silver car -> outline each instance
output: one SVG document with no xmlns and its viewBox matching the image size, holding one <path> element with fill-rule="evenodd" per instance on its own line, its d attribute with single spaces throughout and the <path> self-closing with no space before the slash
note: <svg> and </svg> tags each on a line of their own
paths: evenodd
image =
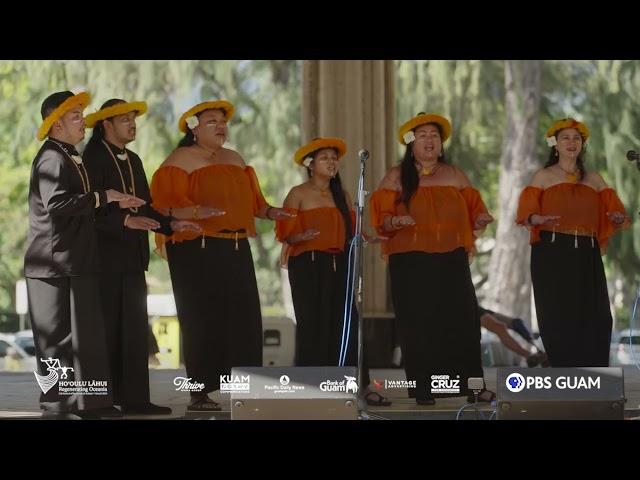
<svg viewBox="0 0 640 480">
<path fill-rule="evenodd" d="M 36 371 L 36 360 L 34 355 L 30 355 L 26 349 L 21 346 L 19 342 L 17 342 L 15 336 L 8 334 L 0 334 L 0 371 Z"/>
<path fill-rule="evenodd" d="M 640 330 L 638 329 L 630 330 L 632 329 L 626 329 L 619 332 L 618 346 L 617 348 L 616 357 L 617 363 L 621 365 L 633 364 L 640 365 Z"/>
</svg>

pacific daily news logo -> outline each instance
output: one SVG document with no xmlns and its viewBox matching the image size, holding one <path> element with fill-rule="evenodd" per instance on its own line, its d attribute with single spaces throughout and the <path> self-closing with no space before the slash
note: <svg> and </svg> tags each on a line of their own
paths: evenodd
<svg viewBox="0 0 640 480">
<path fill-rule="evenodd" d="M 561 390 L 578 390 L 601 389 L 600 377 L 582 376 L 557 376 L 554 382 L 550 376 L 536 376 L 532 375 L 526 377 L 521 374 L 516 372 L 507 376 L 505 383 L 508 390 L 514 393 L 518 393 L 526 389 L 531 390 L 549 390 L 555 388 Z"/>
</svg>

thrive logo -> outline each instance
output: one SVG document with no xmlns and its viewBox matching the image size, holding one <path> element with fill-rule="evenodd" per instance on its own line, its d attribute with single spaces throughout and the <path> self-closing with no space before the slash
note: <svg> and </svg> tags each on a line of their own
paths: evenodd
<svg viewBox="0 0 640 480">
<path fill-rule="evenodd" d="M 511 373 L 506 379 L 506 386 L 509 391 L 516 393 L 521 392 L 525 387 L 525 380 L 524 376 L 518 373 Z"/>
<path fill-rule="evenodd" d="M 357 394 L 358 390 L 358 386 L 355 377 L 344 375 L 345 380 L 327 380 L 320 383 L 320 390 L 324 392 L 339 392 L 352 393 Z"/>
<path fill-rule="evenodd" d="M 195 382 L 191 382 L 192 378 L 182 377 L 174 377 L 173 383 L 177 388 L 174 390 L 179 391 L 200 392 L 204 389 L 205 385 L 202 383 Z"/>
<path fill-rule="evenodd" d="M 71 367 L 61 367 L 59 359 L 50 357 L 47 359 L 41 359 L 39 360 L 47 365 L 48 375 L 44 376 L 40 375 L 36 372 L 33 372 L 42 391 L 45 395 L 60 379 L 68 379 L 67 371 L 73 372 L 75 370 Z M 59 369 L 62 373 L 59 377 L 58 373 Z"/>
</svg>

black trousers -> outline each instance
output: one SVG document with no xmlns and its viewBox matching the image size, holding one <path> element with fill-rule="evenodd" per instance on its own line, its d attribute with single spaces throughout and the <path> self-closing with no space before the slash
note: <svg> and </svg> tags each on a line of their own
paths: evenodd
<svg viewBox="0 0 640 480">
<path fill-rule="evenodd" d="M 470 273 L 467 254 L 462 247 L 453 251 L 444 253 L 409 252 L 389 255 L 392 298 L 397 320 L 407 379 L 416 381 L 416 389 L 409 389 L 409 397 L 424 398 L 430 395 L 435 397 L 458 396 L 455 394 L 431 393 L 431 375 L 449 375 L 450 380 L 459 380 L 460 395 L 468 395 L 467 381 L 469 377 L 483 377 L 480 340 L 481 332 L 475 292 Z"/>
<path fill-rule="evenodd" d="M 207 393 L 220 388 L 220 375 L 229 375 L 232 367 L 262 366 L 262 320 L 255 272 L 249 242 L 245 239 L 239 239 L 237 245 L 234 239 L 205 237 L 205 249 L 201 245 L 202 238 L 166 245 L 171 276 L 179 321 L 182 330 L 185 364 L 188 376 L 192 378 L 192 382 L 203 383 L 205 387 L 202 393 Z"/>
<path fill-rule="evenodd" d="M 347 268 L 347 256 L 343 253 L 330 253 L 318 251 L 309 251 L 288 259 L 288 272 L 296 318 L 296 343 L 295 366 L 338 366 L 341 349 L 343 333 L 348 339 L 343 347 L 346 351 L 345 366 L 357 366 L 358 352 L 358 312 L 354 305 L 351 306 L 351 320 L 348 337 L 344 322 Z M 369 374 L 367 366 L 363 365 L 362 387 L 369 385 Z"/>
<path fill-rule="evenodd" d="M 148 337 L 147 290 L 144 272 L 120 273 L 103 272 L 99 278 L 101 303 L 105 326 L 108 354 L 113 386 L 114 405 L 129 405 L 149 403 Z"/>
<path fill-rule="evenodd" d="M 84 381 L 107 381 L 109 389 L 108 395 L 60 395 L 58 385 L 54 385 L 47 393 L 40 396 L 41 409 L 62 412 L 110 407 L 113 403 L 104 327 L 98 291 L 98 279 L 93 274 L 75 277 L 51 278 L 27 278 L 27 292 L 39 374 L 45 376 L 49 373 L 46 364 L 42 361 L 49 358 L 58 359 L 60 367 L 72 367 L 74 371 L 67 371 L 67 380 Z"/>
<path fill-rule="evenodd" d="M 598 241 L 594 238 L 556 233 L 554 239 L 552 233 L 543 231 L 539 242 L 532 245 L 531 256 L 531 273 L 538 323 L 542 340 L 552 367 L 603 367 L 609 365 L 609 356 L 612 322 L 607 285 Z"/>
</svg>

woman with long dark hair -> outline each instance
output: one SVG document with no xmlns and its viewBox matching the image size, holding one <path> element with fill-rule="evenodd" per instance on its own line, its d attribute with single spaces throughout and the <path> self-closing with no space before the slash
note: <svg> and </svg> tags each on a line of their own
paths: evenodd
<svg viewBox="0 0 640 480">
<path fill-rule="evenodd" d="M 219 405 L 206 395 L 220 388 L 220 376 L 229 374 L 233 366 L 262 366 L 262 323 L 260 305 L 253 261 L 247 237 L 256 235 L 254 217 L 274 220 L 290 217 L 283 209 L 269 206 L 263 197 L 255 171 L 234 151 L 223 147 L 228 135 L 227 123 L 235 110 L 231 103 L 222 100 L 200 103 L 182 114 L 178 126 L 185 135 L 177 147 L 154 174 L 151 187 L 154 208 L 162 209 L 175 218 L 193 220 L 202 227 L 202 232 L 175 232 L 170 236 L 156 234 L 157 247 L 166 250 L 179 320 L 183 336 L 186 369 L 192 383 L 205 385 L 201 391 L 191 391 L 191 402 L 187 410 L 220 410 Z"/>
<path fill-rule="evenodd" d="M 540 333 L 552 367 L 608 366 L 612 321 L 606 280 L 601 255 L 605 252 L 609 238 L 619 229 L 631 224 L 624 207 L 613 189 L 609 187 L 597 172 L 587 171 L 585 167 L 585 145 L 590 135 L 586 125 L 572 118 L 557 120 L 547 131 L 547 142 L 550 148 L 548 161 L 544 167 L 534 174 L 530 184 L 521 193 L 516 222 L 530 229 L 531 257 L 531 274 Z"/>
<path fill-rule="evenodd" d="M 340 138 L 317 138 L 295 151 L 294 159 L 297 164 L 305 166 L 309 177 L 306 182 L 293 188 L 286 197 L 284 207 L 296 217 L 276 222 L 276 235 L 279 241 L 283 242 L 282 265 L 288 268 L 289 279 L 297 323 L 295 365 L 300 366 L 339 366 L 341 354 L 346 366 L 357 366 L 358 354 L 358 313 L 353 302 L 346 310 L 349 250 L 353 236 L 355 218 L 349 195 L 343 188 L 338 171 L 340 158 L 346 153 L 346 143 Z M 376 393 L 361 389 L 367 392 L 364 396 L 368 403 L 375 405 L 391 405 L 385 398 Z M 364 365 L 362 384 L 366 387 L 369 383 L 368 368 Z M 345 311 L 352 317 L 345 325 Z"/>
<path fill-rule="evenodd" d="M 421 405 L 432 405 L 438 396 L 456 396 L 468 394 L 467 381 L 468 377 L 483 377 L 480 347 L 480 328 L 476 297 L 469 267 L 469 254 L 474 251 L 475 233 L 494 220 L 488 213 L 479 193 L 461 170 L 446 161 L 443 144 L 450 136 L 451 126 L 448 120 L 440 115 L 420 113 L 399 128 L 399 142 L 407 147 L 402 163 L 390 169 L 371 198 L 372 223 L 380 233 L 390 237 L 383 245 L 383 253 L 388 256 L 392 299 L 398 324 L 407 380 L 415 383 L 415 388 L 409 388 L 409 394 Z M 492 401 L 495 395 L 485 389 L 479 397 L 479 401 Z"/>
</svg>

